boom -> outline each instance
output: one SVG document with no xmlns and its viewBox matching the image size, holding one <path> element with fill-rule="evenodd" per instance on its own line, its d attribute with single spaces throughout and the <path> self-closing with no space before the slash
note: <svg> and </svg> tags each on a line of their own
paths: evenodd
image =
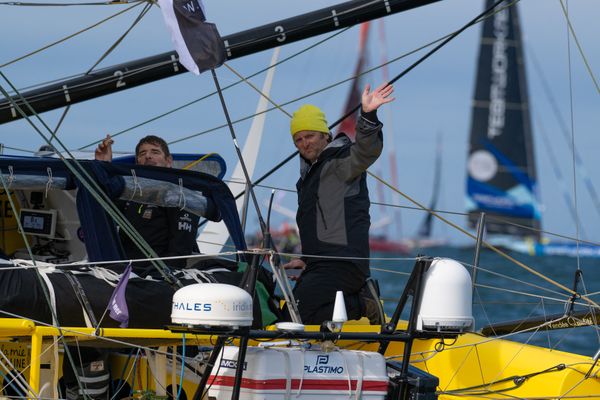
<svg viewBox="0 0 600 400">
<path fill-rule="evenodd" d="M 234 59 L 265 50 L 350 26 L 363 22 L 408 10 L 435 2 L 440 0 L 354 0 L 233 34 L 223 38 L 228 60 Z M 164 53 L 98 70 L 82 76 L 45 86 L 22 94 L 28 103 L 39 113 L 55 109 L 134 87 L 186 72 L 185 68 L 179 63 L 177 53 L 173 51 Z M 9 99 L 4 98 L 0 103 L 0 124 L 20 119 L 21 115 Z M 11 97 L 26 113 L 31 114 L 17 95 Z"/>
</svg>

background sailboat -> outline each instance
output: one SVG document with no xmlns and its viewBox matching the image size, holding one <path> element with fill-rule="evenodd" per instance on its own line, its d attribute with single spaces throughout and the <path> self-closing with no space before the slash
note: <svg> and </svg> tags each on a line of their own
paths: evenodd
<svg viewBox="0 0 600 400">
<path fill-rule="evenodd" d="M 554 240 L 542 237 L 541 224 L 542 216 L 534 144 L 535 137 L 531 121 L 531 109 L 517 4 L 499 11 L 485 21 L 482 27 L 475 88 L 473 98 L 469 154 L 467 162 L 467 208 L 470 226 L 475 228 L 482 213 L 485 213 L 485 229 L 490 236 L 486 239 L 499 246 L 534 255 L 600 256 L 600 247 L 591 244 Z M 491 6 L 494 1 L 488 0 L 486 5 Z M 574 203 L 569 203 L 571 211 Z"/>
</svg>

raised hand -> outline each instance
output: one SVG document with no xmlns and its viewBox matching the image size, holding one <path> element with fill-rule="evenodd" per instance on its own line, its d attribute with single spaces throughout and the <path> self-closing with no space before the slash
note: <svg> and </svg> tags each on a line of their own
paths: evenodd
<svg viewBox="0 0 600 400">
<path fill-rule="evenodd" d="M 362 110 L 367 113 L 376 110 L 383 104 L 388 103 L 396 99 L 390 96 L 393 92 L 393 85 L 385 83 L 378 87 L 372 92 L 370 92 L 370 86 L 371 85 L 367 84 L 362 94 Z"/>
<path fill-rule="evenodd" d="M 107 134 L 106 138 L 99 144 L 95 151 L 95 159 L 103 161 L 112 161 L 112 145 L 114 142 L 111 137 L 111 136 Z"/>
</svg>

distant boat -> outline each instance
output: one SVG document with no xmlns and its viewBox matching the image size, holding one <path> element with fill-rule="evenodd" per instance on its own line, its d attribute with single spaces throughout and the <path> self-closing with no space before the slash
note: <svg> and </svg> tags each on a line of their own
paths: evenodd
<svg viewBox="0 0 600 400">
<path fill-rule="evenodd" d="M 375 236 L 371 235 L 369 238 L 369 246 L 371 251 L 374 252 L 390 253 L 399 254 L 409 254 L 413 248 L 410 244 L 402 240 L 391 240 L 384 236 Z"/>
<path fill-rule="evenodd" d="M 443 246 L 448 243 L 447 239 L 439 238 L 433 238 L 432 235 L 434 218 L 432 213 L 428 212 L 424 218 L 418 230 L 415 238 L 404 240 L 414 249 L 422 249 L 434 247 Z M 438 205 L 441 185 L 442 159 L 442 142 L 441 135 L 438 135 L 436 148 L 434 170 L 434 176 L 432 188 L 432 195 L 429 206 L 429 210 L 436 210 Z"/>
<path fill-rule="evenodd" d="M 600 257 L 600 247 L 576 242 L 555 242 L 541 237 L 541 215 L 527 84 L 517 4 L 501 10 L 484 22 L 480 44 L 475 90 L 473 98 L 469 154 L 467 162 L 467 206 L 469 226 L 473 228 L 477 226 L 481 213 L 485 213 L 485 229 L 490 236 L 486 238 L 488 242 L 508 249 L 533 255 L 552 255 Z"/>
</svg>

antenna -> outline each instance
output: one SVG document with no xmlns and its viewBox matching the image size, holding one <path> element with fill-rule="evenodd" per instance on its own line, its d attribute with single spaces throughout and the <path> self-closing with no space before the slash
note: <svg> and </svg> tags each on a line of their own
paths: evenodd
<svg viewBox="0 0 600 400">
<path fill-rule="evenodd" d="M 346 307 L 345 305 L 344 296 L 342 291 L 337 291 L 333 311 L 332 320 L 326 322 L 326 328 L 332 332 L 337 332 L 341 331 L 343 324 L 348 320 Z"/>
</svg>

